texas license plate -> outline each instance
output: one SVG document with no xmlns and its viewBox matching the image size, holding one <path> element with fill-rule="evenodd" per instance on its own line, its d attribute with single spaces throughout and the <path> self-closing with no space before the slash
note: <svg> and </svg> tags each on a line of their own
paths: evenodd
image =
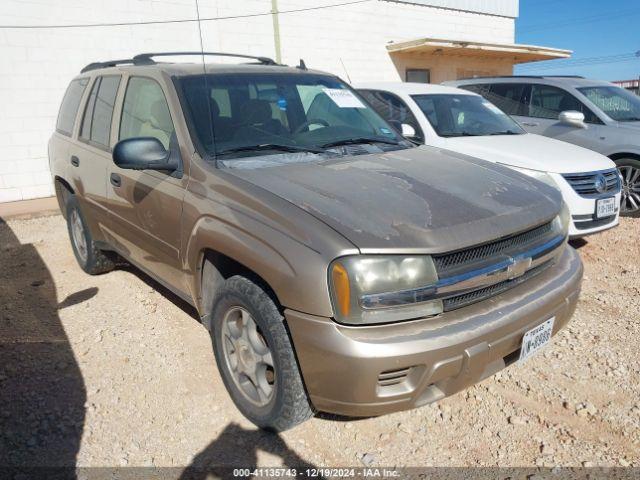
<svg viewBox="0 0 640 480">
<path fill-rule="evenodd" d="M 596 203 L 596 217 L 601 218 L 611 216 L 615 214 L 615 197 L 610 197 L 608 198 L 598 199 Z"/>
<path fill-rule="evenodd" d="M 524 360 L 533 355 L 547 344 L 548 344 L 551 338 L 555 317 L 552 317 L 541 324 L 530 330 L 525 333 L 522 342 L 519 360 Z"/>
</svg>

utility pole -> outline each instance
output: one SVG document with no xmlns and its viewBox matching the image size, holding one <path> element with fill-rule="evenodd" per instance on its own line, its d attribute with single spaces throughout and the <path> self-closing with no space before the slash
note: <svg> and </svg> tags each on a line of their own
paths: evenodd
<svg viewBox="0 0 640 480">
<path fill-rule="evenodd" d="M 275 55 L 275 59 L 277 63 L 281 63 L 281 43 L 280 39 L 279 16 L 278 5 L 277 0 L 271 0 L 272 10 L 271 10 L 273 25 L 274 39 Z"/>
</svg>

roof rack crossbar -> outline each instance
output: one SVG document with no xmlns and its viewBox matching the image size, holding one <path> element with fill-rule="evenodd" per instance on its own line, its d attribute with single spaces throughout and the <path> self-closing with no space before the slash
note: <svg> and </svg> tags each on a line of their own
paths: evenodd
<svg viewBox="0 0 640 480">
<path fill-rule="evenodd" d="M 134 65 L 150 65 L 155 63 L 152 57 L 167 56 L 216 56 L 227 57 L 242 58 L 256 60 L 262 64 L 267 65 L 278 65 L 273 59 L 262 56 L 254 56 L 242 54 L 238 54 L 219 52 L 185 51 L 187 52 L 169 52 L 147 53 L 138 54 L 132 58 Z"/>
</svg>

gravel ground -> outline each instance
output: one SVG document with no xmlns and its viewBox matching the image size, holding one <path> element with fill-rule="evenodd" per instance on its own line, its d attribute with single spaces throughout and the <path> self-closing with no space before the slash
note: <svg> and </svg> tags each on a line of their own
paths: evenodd
<svg viewBox="0 0 640 480">
<path fill-rule="evenodd" d="M 239 414 L 227 395 L 216 368 L 208 333 L 197 321 L 194 310 L 134 269 L 124 268 L 95 278 L 82 273 L 71 252 L 64 220 L 58 215 L 0 224 L 0 465 L 157 466 L 183 466 L 206 463 L 243 465 L 400 466 L 640 466 L 640 358 L 638 354 L 640 295 L 640 220 L 623 220 L 619 228 L 592 237 L 577 245 L 586 267 L 582 294 L 575 317 L 546 350 L 523 364 L 516 364 L 476 386 L 433 405 L 377 418 L 348 420 L 323 415 L 279 436 L 258 431 Z"/>
</svg>

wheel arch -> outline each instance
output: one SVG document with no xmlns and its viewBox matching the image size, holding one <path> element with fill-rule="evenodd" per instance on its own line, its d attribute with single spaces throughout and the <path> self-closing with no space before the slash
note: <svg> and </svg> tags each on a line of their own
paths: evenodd
<svg viewBox="0 0 640 480">
<path fill-rule="evenodd" d="M 625 158 L 631 158 L 636 160 L 640 160 L 640 154 L 636 153 L 626 152 L 621 152 L 609 155 L 609 158 L 614 161 L 619 160 Z"/>
<path fill-rule="evenodd" d="M 74 195 L 75 193 L 74 189 L 71 186 L 65 179 L 60 176 L 54 176 L 54 184 L 55 192 L 59 207 L 62 214 L 66 220 L 66 205 L 67 199 L 69 195 Z"/>
</svg>

